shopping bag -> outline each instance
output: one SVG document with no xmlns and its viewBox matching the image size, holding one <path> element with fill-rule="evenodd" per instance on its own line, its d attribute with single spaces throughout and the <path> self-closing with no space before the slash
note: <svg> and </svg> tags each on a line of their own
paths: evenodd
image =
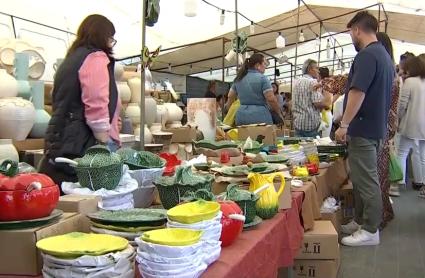
<svg viewBox="0 0 425 278">
<path fill-rule="evenodd" d="M 236 114 L 240 106 L 240 102 L 238 98 L 237 100 L 233 102 L 228 111 L 225 118 L 224 118 L 223 122 L 225 125 L 232 126 L 232 128 L 235 124 L 235 120 Z"/>
<path fill-rule="evenodd" d="M 389 172 L 389 178 L 390 182 L 394 183 L 399 181 L 403 180 L 403 173 L 398 159 L 396 155 L 392 152 L 390 152 Z"/>
</svg>

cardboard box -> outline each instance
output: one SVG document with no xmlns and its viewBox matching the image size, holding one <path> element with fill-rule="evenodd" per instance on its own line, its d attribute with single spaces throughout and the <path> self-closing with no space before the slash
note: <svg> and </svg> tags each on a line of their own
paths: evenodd
<svg viewBox="0 0 425 278">
<path fill-rule="evenodd" d="M 42 159 L 44 155 L 44 150 L 42 149 L 38 149 L 40 150 L 33 150 L 21 151 L 22 157 L 21 161 L 24 162 L 25 162 L 31 165 L 37 169 L 41 160 Z"/>
<path fill-rule="evenodd" d="M 288 209 L 292 207 L 292 199 L 290 182 L 288 181 L 287 180 L 285 184 L 286 184 L 282 194 L 279 197 L 279 210 Z M 275 180 L 274 184 L 276 191 L 277 193 L 280 187 L 280 182 L 276 182 Z"/>
<path fill-rule="evenodd" d="M 44 147 L 44 139 L 25 139 L 27 140 L 19 141 L 13 141 L 13 144 L 19 153 L 21 151 L 32 150 L 36 150 L 43 149 Z"/>
<path fill-rule="evenodd" d="M 353 190 L 353 186 L 351 182 L 347 184 L 343 185 L 337 195 L 337 201 L 339 201 L 341 208 L 342 219 L 341 223 L 344 224 L 348 223 L 354 216 L 354 201 Z"/>
<path fill-rule="evenodd" d="M 340 264 L 340 258 L 333 260 L 295 260 L 293 268 L 293 276 L 291 277 L 298 278 L 337 278 L 339 268 Z"/>
<path fill-rule="evenodd" d="M 195 127 L 182 127 L 178 128 L 173 128 L 163 129 L 162 131 L 166 132 L 170 132 L 174 134 L 173 135 L 171 141 L 173 143 L 190 143 L 197 138 L 197 131 Z"/>
<path fill-rule="evenodd" d="M 332 213 L 321 213 L 321 220 L 326 220 L 331 221 L 334 227 L 338 234 L 340 234 L 341 229 L 342 217 L 342 211 L 343 210 L 339 209 L 338 210 Z"/>
<path fill-rule="evenodd" d="M 305 232 L 302 244 L 296 259 L 313 260 L 333 260 L 338 258 L 339 254 L 338 235 L 333 225 L 330 221 L 314 221 L 314 227 L 312 230 Z"/>
<path fill-rule="evenodd" d="M 246 126 L 242 126 L 238 127 L 238 134 L 239 140 L 244 140 L 250 137 L 251 139 L 259 141 L 259 137 L 264 139 L 262 139 L 263 144 L 271 145 L 275 145 L 276 143 L 276 133 L 275 126 L 271 125 L 248 125 Z"/>
<path fill-rule="evenodd" d="M 0 275 L 38 275 L 41 273 L 42 265 L 42 260 L 41 255 L 36 246 L 36 242 L 41 239 L 48 237 L 69 233 L 69 232 L 80 231 L 81 223 L 81 215 L 74 213 L 64 213 L 58 222 L 48 225 L 35 228 L 16 230 L 0 230 L 0 262 Z"/>
</svg>

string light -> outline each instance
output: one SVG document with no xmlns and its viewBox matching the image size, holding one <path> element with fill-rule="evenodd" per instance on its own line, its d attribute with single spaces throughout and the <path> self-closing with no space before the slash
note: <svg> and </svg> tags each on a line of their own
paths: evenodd
<svg viewBox="0 0 425 278">
<path fill-rule="evenodd" d="M 228 78 L 229 74 L 229 68 L 226 68 L 226 75 Z"/>
<path fill-rule="evenodd" d="M 197 14 L 198 4 L 198 0 L 185 0 L 184 3 L 184 13 L 186 17 L 195 17 Z"/>
<path fill-rule="evenodd" d="M 300 42 L 304 42 L 305 40 L 304 34 L 302 28 L 299 35 L 299 40 Z"/>
<path fill-rule="evenodd" d="M 193 67 L 191 63 L 190 66 L 190 74 L 192 74 Z"/>
<path fill-rule="evenodd" d="M 321 45 L 321 41 L 319 37 L 320 36 L 316 36 L 315 42 L 317 47 L 319 47 Z"/>
<path fill-rule="evenodd" d="M 223 10 L 225 9 L 221 10 L 220 19 L 220 25 L 224 25 L 225 19 L 225 10 Z"/>
<path fill-rule="evenodd" d="M 278 34 L 278 37 L 276 39 L 276 48 L 280 49 L 285 47 L 286 46 L 286 42 L 284 37 L 282 35 L 280 31 Z"/>
<path fill-rule="evenodd" d="M 250 34 L 254 34 L 255 32 L 255 26 L 253 21 L 251 21 L 250 30 Z"/>
<path fill-rule="evenodd" d="M 170 62 L 168 65 L 168 71 L 171 72 L 172 71 L 172 67 Z"/>
<path fill-rule="evenodd" d="M 330 41 L 331 40 L 327 39 L 326 51 L 327 55 L 327 59 L 330 59 L 331 54 L 330 50 L 331 52 L 330 45 Z"/>
<path fill-rule="evenodd" d="M 210 75 L 214 74 L 213 73 L 213 69 L 211 67 L 210 69 Z"/>
</svg>

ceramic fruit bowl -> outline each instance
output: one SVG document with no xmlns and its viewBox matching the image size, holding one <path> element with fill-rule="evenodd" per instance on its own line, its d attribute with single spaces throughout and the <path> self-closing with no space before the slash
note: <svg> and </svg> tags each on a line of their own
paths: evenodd
<svg viewBox="0 0 425 278">
<path fill-rule="evenodd" d="M 78 180 L 82 187 L 86 187 L 94 191 L 104 188 L 111 191 L 117 187 L 122 176 L 122 167 L 123 163 L 120 155 L 112 152 L 104 146 L 97 145 L 88 149 L 86 153 L 83 157 L 72 160 L 65 158 L 59 157 L 55 159 L 55 162 L 60 163 L 67 163 L 74 167 L 78 176 Z"/>
<path fill-rule="evenodd" d="M 160 177 L 155 180 L 154 183 L 158 190 L 161 202 L 164 208 L 169 209 L 175 206 L 181 202 L 183 197 L 186 192 L 190 191 L 194 192 L 200 189 L 205 189 L 211 193 L 211 186 L 214 179 L 213 175 L 202 175 L 194 174 L 191 170 L 190 166 L 185 167 L 178 167 L 175 175 L 170 177 L 166 176 Z"/>
<path fill-rule="evenodd" d="M 90 234 L 77 232 L 73 232 L 64 235 L 56 236 L 43 239 L 38 241 L 36 245 L 40 250 L 47 254 L 59 257 L 68 258 L 81 256 L 83 255 L 98 256 L 112 252 L 124 250 L 128 246 L 128 242 L 126 239 L 115 236 L 102 234 Z"/>
<path fill-rule="evenodd" d="M 153 153 L 160 153 L 163 149 L 164 145 L 162 144 L 145 144 L 144 147 L 145 150 Z"/>
<path fill-rule="evenodd" d="M 129 166 L 130 170 L 148 169 L 155 168 L 161 168 L 165 166 L 166 162 L 165 160 L 161 158 L 157 155 L 150 152 L 144 151 L 138 151 L 128 148 L 124 148 L 117 151 L 117 152 L 122 158 L 125 164 Z"/>
<path fill-rule="evenodd" d="M 210 220 L 216 216 L 220 209 L 220 204 L 216 202 L 200 200 L 197 201 L 183 204 L 182 204 L 168 210 L 167 213 L 168 218 L 173 221 L 186 224 L 190 224 L 195 223 L 206 220 Z"/>
<path fill-rule="evenodd" d="M 154 226 L 160 226 L 165 224 L 167 220 L 166 211 L 162 209 L 154 209 L 137 208 L 133 209 L 124 210 L 108 211 L 100 211 L 86 215 L 94 222 L 107 225 L 112 225 L 124 227 L 131 227 Z"/>
<path fill-rule="evenodd" d="M 188 229 L 178 228 L 168 228 L 164 229 L 160 229 L 151 231 L 144 232 L 140 238 L 144 241 L 162 245 L 175 246 L 184 246 L 191 245 L 197 243 L 200 239 L 202 235 L 202 231 Z"/>
<path fill-rule="evenodd" d="M 285 163 L 289 160 L 286 156 L 277 154 L 275 155 L 268 155 L 264 156 L 264 161 L 268 162 L 269 163 Z"/>
</svg>

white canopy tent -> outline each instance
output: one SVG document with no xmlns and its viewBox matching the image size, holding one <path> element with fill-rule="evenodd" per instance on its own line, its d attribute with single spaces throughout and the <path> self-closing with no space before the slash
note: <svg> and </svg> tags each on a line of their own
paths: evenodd
<svg viewBox="0 0 425 278">
<path fill-rule="evenodd" d="M 98 13 L 107 16 L 115 24 L 117 44 L 115 48 L 116 57 L 120 58 L 139 54 L 141 47 L 141 30 L 140 25 L 142 1 L 138 0 L 117 1 L 113 0 L 97 0 L 85 1 L 81 0 L 63 1 L 41 0 L 37 1 L 25 0 L 15 0 L 3 5 L 0 10 L 0 38 L 16 37 L 32 41 L 34 45 L 43 47 L 48 65 L 44 80 L 51 80 L 52 73 L 51 66 L 57 58 L 63 57 L 74 37 L 71 33 L 75 33 L 81 21 L 89 14 Z M 189 18 L 183 15 L 184 0 L 160 0 L 161 11 L 158 23 L 153 27 L 147 27 L 146 44 L 151 50 L 160 45 L 164 48 L 174 47 L 218 37 L 234 38 L 235 19 L 233 13 L 227 12 L 224 25 L 219 24 L 220 10 L 199 0 L 197 16 Z M 390 13 L 389 21 L 390 37 L 418 44 L 425 44 L 425 30 L 423 21 L 425 13 L 425 2 L 409 0 L 382 0 L 385 10 Z M 238 0 L 238 11 L 250 19 L 268 28 L 256 27 L 257 33 L 296 25 L 296 16 L 297 0 L 284 1 L 280 0 L 264 0 L 260 1 Z M 216 45 L 211 47 L 201 45 L 196 48 L 178 49 L 160 56 L 155 68 L 162 69 L 169 63 L 175 64 L 173 60 L 192 62 L 194 54 L 207 58 L 218 56 L 215 52 L 221 55 L 222 49 Z M 321 17 L 326 18 L 329 14 L 334 15 L 376 4 L 376 1 L 369 1 L 305 0 Z M 174 69 L 177 74 L 193 74 L 206 71 L 208 76 L 210 68 L 217 69 L 221 68 L 221 58 L 217 63 L 208 60 L 193 66 L 191 72 L 188 66 Z M 276 32 L 265 36 L 250 37 L 247 44 L 261 50 L 273 48 Z M 325 23 L 328 32 L 338 32 L 345 28 L 346 18 Z M 210 0 L 215 6 L 228 10 L 234 10 L 234 1 L 224 0 Z M 316 21 L 315 17 L 302 5 L 300 23 Z M 297 35 L 291 29 L 285 34 L 288 44 L 295 41 Z M 239 27 L 247 29 L 251 22 L 239 16 Z M 312 50 L 308 43 L 301 45 L 298 54 L 302 54 Z M 303 29 L 307 40 L 315 36 L 307 29 Z M 290 52 L 292 47 L 285 48 L 288 57 L 294 56 Z M 270 50 L 266 53 L 277 55 L 282 51 Z M 36 23 L 54 27 L 62 31 L 43 26 Z M 311 25 L 312 29 L 318 32 L 317 26 Z M 336 36 L 338 41 L 343 40 Z M 375 11 L 379 8 L 375 6 Z"/>
</svg>

